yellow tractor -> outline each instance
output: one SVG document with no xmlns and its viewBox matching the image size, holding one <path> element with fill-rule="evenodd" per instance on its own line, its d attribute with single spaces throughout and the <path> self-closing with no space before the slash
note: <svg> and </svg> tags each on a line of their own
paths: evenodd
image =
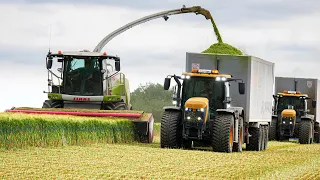
<svg viewBox="0 0 320 180">
<path fill-rule="evenodd" d="M 244 114 L 244 107 L 230 107 L 231 98 L 229 92 L 230 82 L 240 80 L 238 88 L 240 94 L 245 94 L 245 83 L 240 79 L 233 79 L 231 75 L 225 74 L 219 74 L 219 70 L 193 69 L 192 72 L 186 72 L 181 76 L 172 75 L 165 78 L 164 89 L 168 90 L 170 86 L 171 78 L 173 78 L 177 84 L 174 91 L 173 100 L 174 106 L 163 107 L 165 111 L 161 123 L 161 148 L 185 148 L 187 149 L 192 147 L 192 142 L 200 144 L 204 146 L 211 146 L 215 152 L 241 152 L 245 137 L 245 131 L 243 118 Z M 246 149 L 251 150 L 256 149 L 254 141 Z M 183 83 L 179 82 L 183 79 Z"/>
<path fill-rule="evenodd" d="M 310 111 L 307 106 L 309 98 L 307 94 L 303 94 L 299 91 L 291 91 L 285 90 L 281 93 L 277 93 L 274 97 L 275 102 L 274 109 L 274 114 L 273 114 L 269 132 L 269 140 L 285 140 L 291 138 L 299 138 L 299 142 L 302 144 L 312 144 L 314 137 L 314 125 L 315 121 L 314 116 L 308 113 Z M 312 103 L 313 108 L 315 108 L 315 100 Z"/>
</svg>

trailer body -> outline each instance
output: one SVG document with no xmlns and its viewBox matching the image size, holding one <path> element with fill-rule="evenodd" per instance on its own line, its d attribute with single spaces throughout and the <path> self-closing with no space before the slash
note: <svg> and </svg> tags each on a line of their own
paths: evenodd
<svg viewBox="0 0 320 180">
<path fill-rule="evenodd" d="M 216 69 L 223 74 L 231 74 L 236 79 L 242 79 L 246 85 L 246 91 L 244 95 L 239 95 L 237 88 L 230 88 L 230 95 L 232 98 L 231 106 L 243 107 L 245 113 L 244 118 L 244 122 L 250 125 L 250 127 L 258 127 L 259 124 L 270 124 L 272 113 L 274 78 L 274 68 L 275 64 L 257 57 L 251 56 L 243 56 L 227 55 L 217 54 L 195 53 L 186 52 L 186 71 L 191 72 L 193 68 L 206 69 Z"/>
</svg>

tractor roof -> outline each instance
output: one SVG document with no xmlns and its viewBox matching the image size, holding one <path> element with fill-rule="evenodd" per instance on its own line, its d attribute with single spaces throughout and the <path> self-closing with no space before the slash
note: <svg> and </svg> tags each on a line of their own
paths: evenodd
<svg viewBox="0 0 320 180">
<path fill-rule="evenodd" d="M 213 78 L 220 77 L 231 78 L 231 75 L 225 74 L 219 74 L 219 71 L 218 70 L 214 70 L 198 69 L 193 69 L 192 72 L 185 72 L 182 74 L 192 77 L 206 77 Z"/>
<path fill-rule="evenodd" d="M 290 91 L 284 90 L 284 92 L 280 93 L 276 93 L 280 96 L 283 96 L 290 97 L 288 96 L 293 97 L 308 97 L 308 95 L 306 94 L 301 94 L 301 92 L 299 91 Z"/>
<path fill-rule="evenodd" d="M 57 54 L 63 54 L 65 56 L 104 56 L 108 55 L 104 52 L 103 53 L 99 52 L 89 52 L 73 51 L 67 51 L 61 52 L 61 51 Z"/>
</svg>

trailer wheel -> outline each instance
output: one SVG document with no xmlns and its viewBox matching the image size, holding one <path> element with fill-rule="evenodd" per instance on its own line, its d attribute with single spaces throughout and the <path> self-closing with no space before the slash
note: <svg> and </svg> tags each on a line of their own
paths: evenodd
<svg viewBox="0 0 320 180">
<path fill-rule="evenodd" d="M 314 134 L 314 142 L 316 143 L 320 143 L 320 126 L 319 122 L 317 122 L 315 123 Z"/>
<path fill-rule="evenodd" d="M 212 145 L 213 151 L 218 152 L 225 152 L 229 153 L 232 152 L 233 146 L 233 140 L 234 120 L 234 116 L 231 114 L 218 114 L 212 124 Z"/>
<path fill-rule="evenodd" d="M 309 120 L 301 120 L 299 127 L 299 143 L 302 144 L 311 144 L 313 140 L 312 141 L 313 137 L 312 137 L 313 135 L 313 130 L 312 132 L 313 127 L 312 126 L 312 122 Z"/>
<path fill-rule="evenodd" d="M 238 133 L 238 139 L 239 139 L 238 143 L 233 143 L 233 150 L 231 151 L 236 152 L 242 152 L 243 136 L 244 131 L 243 124 L 243 118 L 241 117 L 239 118 Z"/>
<path fill-rule="evenodd" d="M 275 118 L 273 117 L 271 121 L 271 123 L 269 127 L 269 131 L 268 135 L 269 133 L 269 138 L 267 139 L 272 140 L 278 140 L 277 133 L 277 118 Z"/>
<path fill-rule="evenodd" d="M 181 148 L 181 138 L 182 140 L 180 124 L 181 118 L 181 113 L 178 111 L 172 111 L 168 110 L 170 111 L 165 111 L 162 117 L 161 124 L 160 136 L 160 140 L 161 148 Z"/>
<path fill-rule="evenodd" d="M 249 134 L 251 134 L 251 137 L 249 139 L 249 144 L 246 144 L 246 150 L 251 151 L 259 151 L 261 150 L 262 140 L 262 127 L 260 124 L 259 128 L 254 127 L 250 127 L 249 130 Z"/>
<path fill-rule="evenodd" d="M 269 128 L 267 124 L 265 127 L 264 125 L 264 132 L 265 130 L 264 135 L 265 133 L 264 142 L 264 149 L 262 150 L 266 150 L 267 148 L 268 142 L 269 136 L 268 138 L 269 132 Z"/>
<path fill-rule="evenodd" d="M 46 100 L 43 102 L 43 104 L 42 108 L 62 108 L 62 103 L 58 101 Z"/>
</svg>

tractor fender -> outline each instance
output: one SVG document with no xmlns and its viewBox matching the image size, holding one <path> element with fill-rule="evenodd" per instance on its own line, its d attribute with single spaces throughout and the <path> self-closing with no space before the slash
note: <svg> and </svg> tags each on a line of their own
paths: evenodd
<svg viewBox="0 0 320 180">
<path fill-rule="evenodd" d="M 181 111 L 181 108 L 180 107 L 172 106 L 166 106 L 162 108 L 166 111 L 169 110 Z"/>
<path fill-rule="evenodd" d="M 305 116 L 301 116 L 301 120 L 307 120 L 314 121 L 314 115 L 310 115 L 308 114 Z"/>
<path fill-rule="evenodd" d="M 215 111 L 219 114 L 232 114 L 233 115 L 235 119 L 239 119 L 240 113 L 239 113 L 233 109 L 218 109 Z"/>
</svg>

